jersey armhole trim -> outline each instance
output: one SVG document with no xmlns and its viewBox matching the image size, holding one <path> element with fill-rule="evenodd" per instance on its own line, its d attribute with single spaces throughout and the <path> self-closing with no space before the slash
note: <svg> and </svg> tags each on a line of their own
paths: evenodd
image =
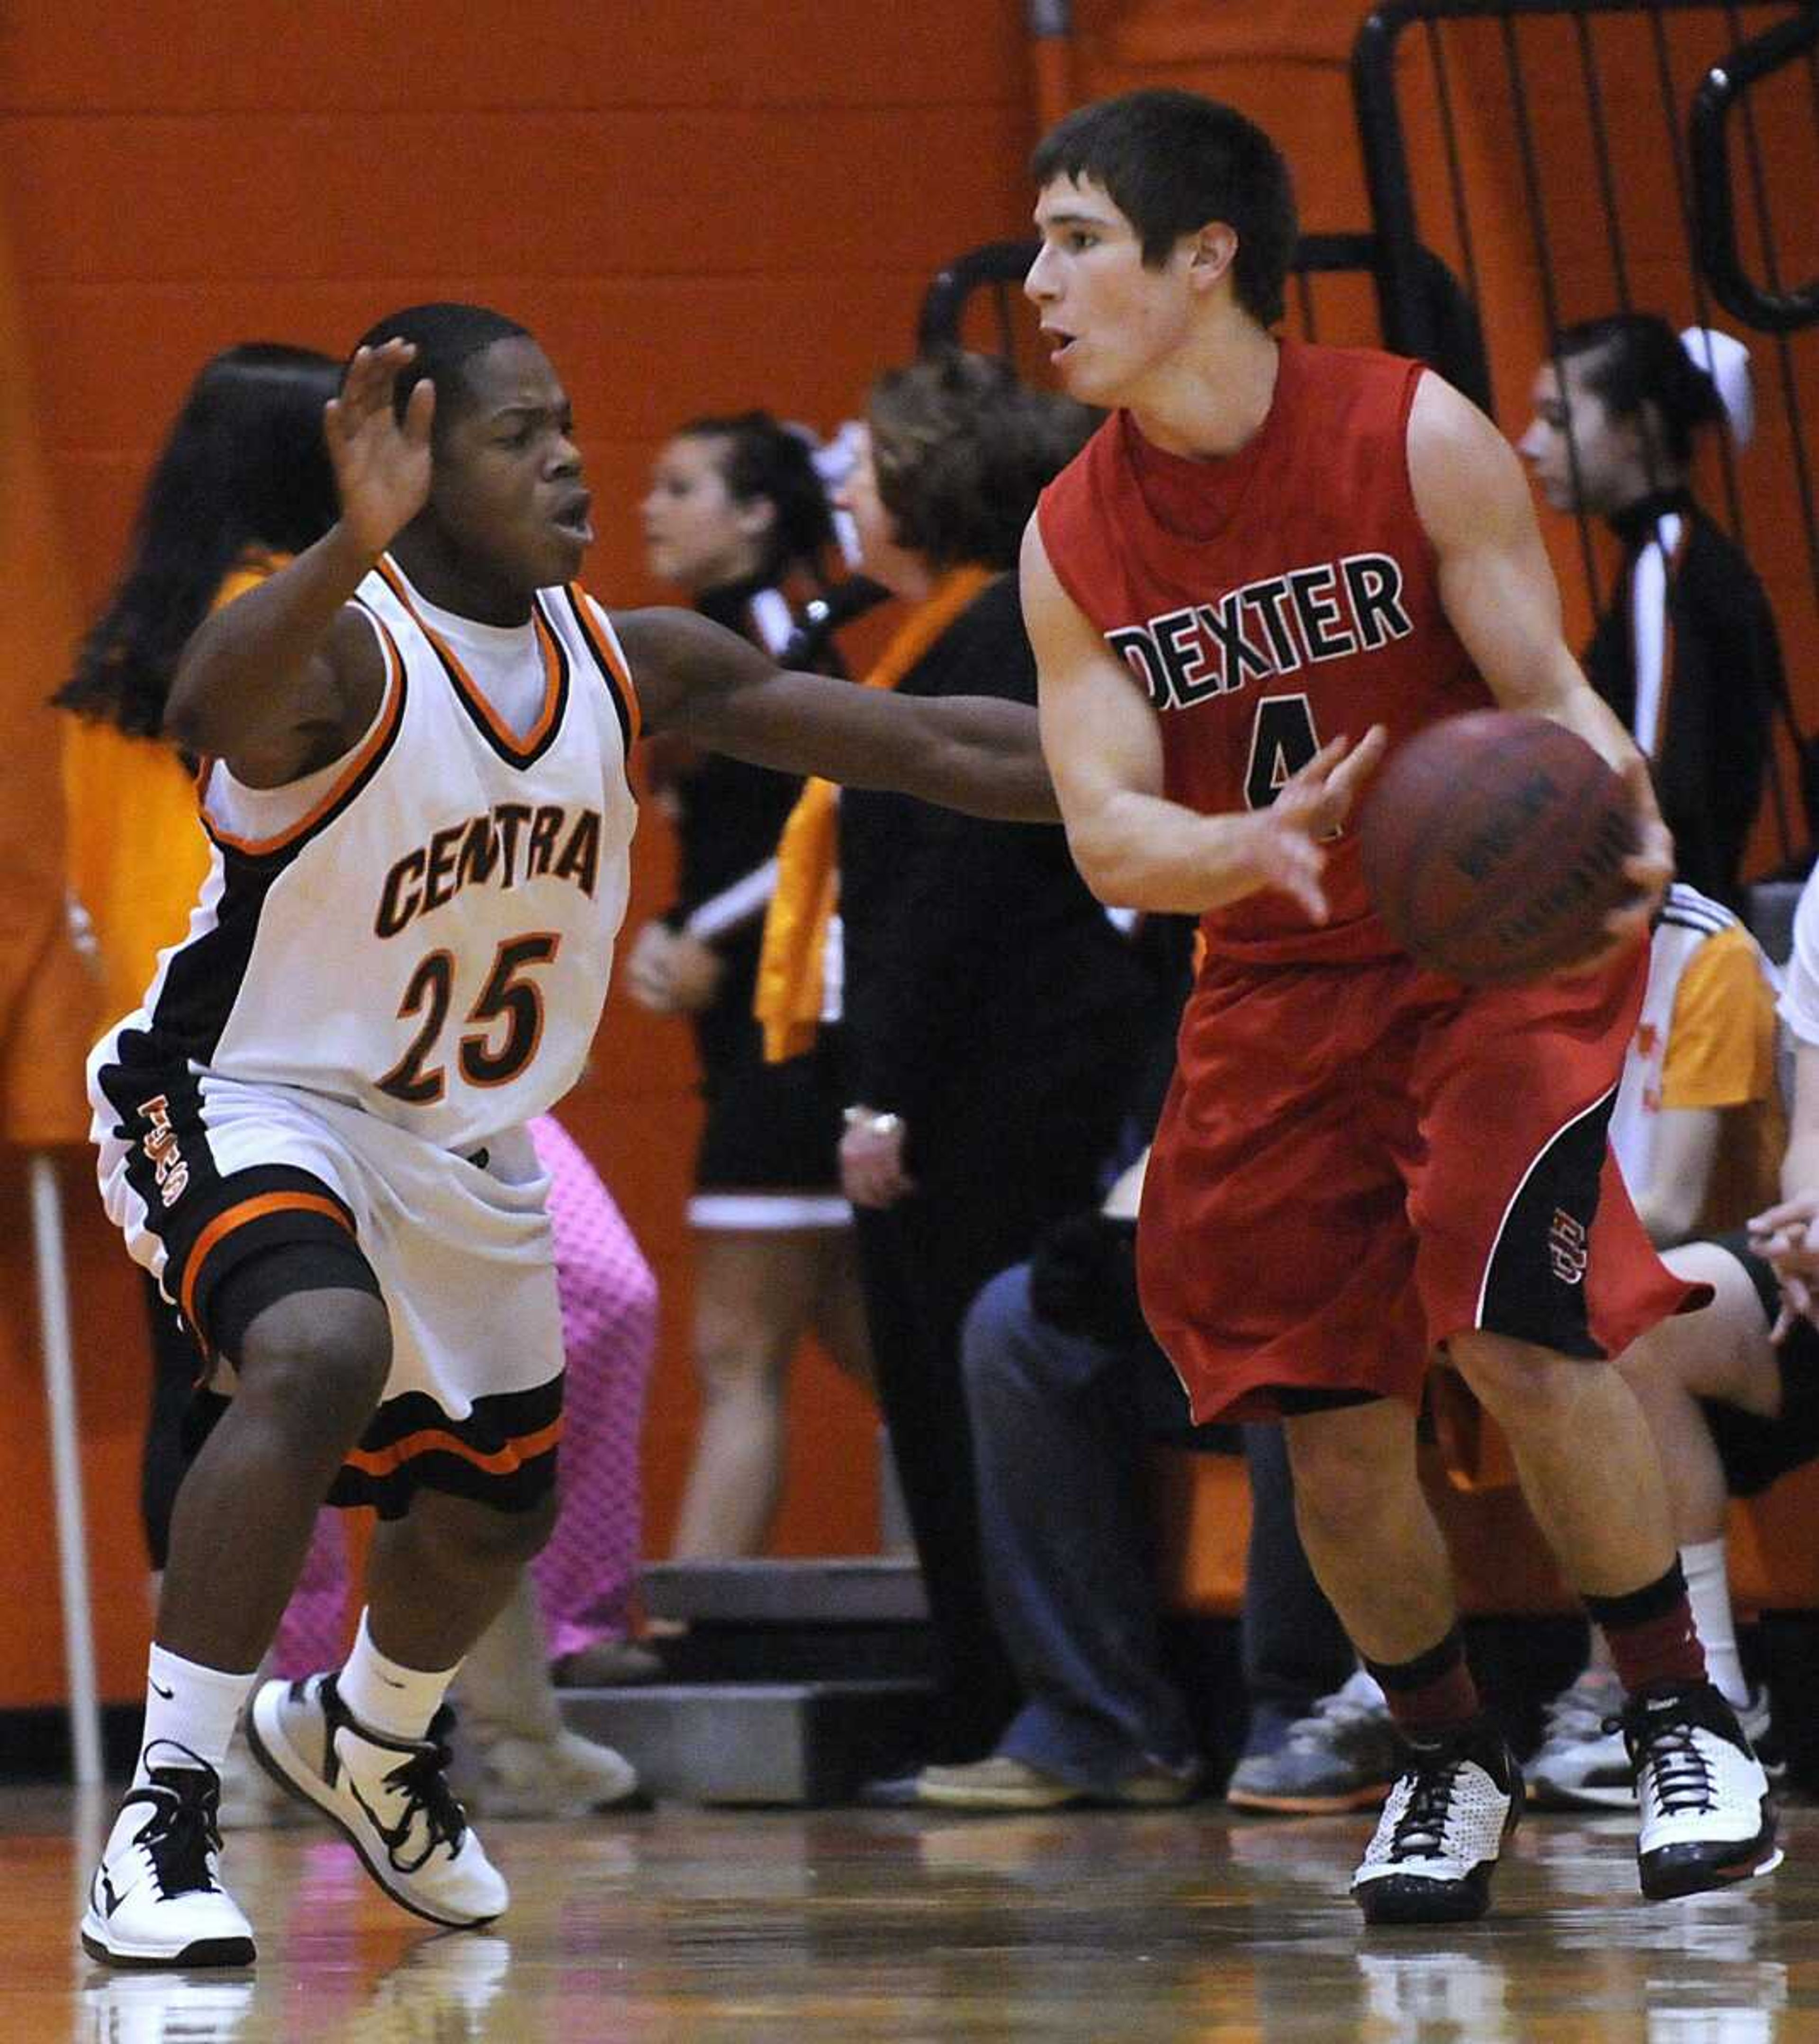
<svg viewBox="0 0 1819 2044">
<path fill-rule="evenodd" d="M 579 583 L 566 585 L 565 593 L 581 633 L 593 655 L 612 696 L 625 739 L 629 764 L 630 747 L 641 735 L 641 710 L 633 678 L 610 625 L 596 611 L 592 600 Z"/>
<path fill-rule="evenodd" d="M 210 840 L 219 847 L 251 859 L 265 859 L 296 850 L 306 838 L 320 830 L 354 798 L 380 764 L 397 736 L 406 695 L 405 667 L 394 640 L 383 622 L 356 597 L 355 605 L 368 620 L 378 637 L 387 669 L 384 696 L 378 714 L 331 786 L 310 809 L 288 828 L 263 840 L 237 836 L 218 826 L 209 815 L 206 797 L 207 778 L 215 762 L 205 762 L 199 787 L 201 819 Z"/>
</svg>

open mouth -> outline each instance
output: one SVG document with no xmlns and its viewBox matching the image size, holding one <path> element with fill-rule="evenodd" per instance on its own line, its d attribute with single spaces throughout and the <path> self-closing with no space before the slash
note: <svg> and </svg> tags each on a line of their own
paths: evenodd
<svg viewBox="0 0 1819 2044">
<path fill-rule="evenodd" d="M 1059 362 L 1067 355 L 1075 345 L 1077 336 L 1054 328 L 1044 328 L 1043 332 L 1051 343 L 1050 359 L 1052 362 Z"/>
<path fill-rule="evenodd" d="M 591 499 L 589 494 L 583 493 L 563 505 L 553 516 L 550 522 L 565 534 L 585 544 L 590 543 L 594 536 L 590 518 Z"/>
</svg>

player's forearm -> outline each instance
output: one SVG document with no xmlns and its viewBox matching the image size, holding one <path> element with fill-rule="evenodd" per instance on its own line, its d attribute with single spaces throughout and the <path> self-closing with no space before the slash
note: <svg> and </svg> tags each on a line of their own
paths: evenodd
<svg viewBox="0 0 1819 2044">
<path fill-rule="evenodd" d="M 1494 677 L 1487 677 L 1502 707 L 1544 715 L 1576 733 L 1614 769 L 1620 769 L 1638 752 L 1634 741 L 1610 708 L 1593 690 L 1566 647 L 1561 644 L 1539 664 L 1540 671 L 1516 687 L 1499 687 Z"/>
<path fill-rule="evenodd" d="M 1199 915 L 1255 893 L 1268 882 L 1259 856 L 1259 816 L 1246 814 L 1202 815 L 1160 797 L 1121 791 L 1068 820 L 1069 845 L 1081 875 L 1097 897 L 1107 905 L 1153 912 Z"/>
<path fill-rule="evenodd" d="M 975 816 L 1001 821 L 1055 822 L 1060 813 L 1040 744 L 1036 713 L 1025 705 L 990 697 L 908 698 L 806 674 L 750 667 L 748 663 L 728 685 L 713 676 L 696 678 L 678 705 L 677 726 L 702 743 L 753 763 L 818 775 L 852 787 L 893 790 Z"/>
<path fill-rule="evenodd" d="M 179 665 L 166 709 L 164 732 L 173 742 L 198 755 L 233 756 L 257 741 L 283 718 L 283 709 L 300 688 L 305 674 L 372 564 L 371 559 L 340 524 L 287 567 L 206 620 L 189 643 Z"/>
</svg>

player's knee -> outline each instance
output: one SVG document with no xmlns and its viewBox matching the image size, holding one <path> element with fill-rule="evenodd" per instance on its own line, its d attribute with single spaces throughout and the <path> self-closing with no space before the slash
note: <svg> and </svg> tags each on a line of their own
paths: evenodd
<svg viewBox="0 0 1819 2044">
<path fill-rule="evenodd" d="M 490 1565 L 528 1565 L 544 1550 L 553 1534 L 560 1510 L 560 1493 L 552 1485 L 534 1503 L 521 1510 L 478 1509 L 465 1517 L 462 1536 L 469 1554 Z"/>
<path fill-rule="evenodd" d="M 1572 1423 L 1579 1398 L 1610 1366 L 1595 1361 L 1574 1358 L 1507 1338 L 1475 1332 L 1467 1338 L 1456 1337 L 1449 1345 L 1454 1364 L 1481 1404 L 1513 1436 Z"/>
<path fill-rule="evenodd" d="M 352 1441 L 363 1431 L 383 1395 L 391 1361 L 389 1323 L 382 1302 L 363 1293 L 313 1293 L 291 1295 L 268 1306 L 246 1327 L 237 1362 L 243 1396 L 305 1431 Z"/>
<path fill-rule="evenodd" d="M 1375 1408 L 1357 1408 L 1350 1416 L 1337 1412 L 1288 1421 L 1286 1430 L 1297 1520 L 1308 1536 L 1348 1540 L 1373 1523 L 1394 1496 L 1398 1485 L 1415 1483 L 1412 1449 L 1402 1432 L 1375 1424 Z"/>
<path fill-rule="evenodd" d="M 694 1358 L 700 1390 L 709 1400 L 733 1400 L 769 1393 L 780 1385 L 787 1355 L 782 1342 L 771 1339 L 763 1326 L 717 1316 L 698 1327 Z"/>
</svg>

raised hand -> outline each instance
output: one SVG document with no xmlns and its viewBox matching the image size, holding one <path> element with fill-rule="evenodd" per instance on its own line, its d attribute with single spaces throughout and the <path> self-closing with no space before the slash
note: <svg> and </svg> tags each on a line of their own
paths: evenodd
<svg viewBox="0 0 1819 2044">
<path fill-rule="evenodd" d="M 1285 783 L 1270 808 L 1256 813 L 1254 855 L 1265 886 L 1290 893 L 1316 922 L 1325 921 L 1329 909 L 1321 880 L 1325 859 L 1323 843 L 1340 834 L 1363 785 L 1379 763 L 1388 740 L 1384 728 L 1374 725 L 1356 744 L 1344 736 L 1331 740 Z"/>
<path fill-rule="evenodd" d="M 366 554 L 376 559 L 429 498 L 431 474 L 430 428 L 435 401 L 434 386 L 425 378 L 412 390 L 402 425 L 394 411 L 394 394 L 398 375 L 417 353 L 413 344 L 396 339 L 356 352 L 338 396 L 325 408 L 325 435 L 338 486 L 343 525 Z"/>
</svg>

